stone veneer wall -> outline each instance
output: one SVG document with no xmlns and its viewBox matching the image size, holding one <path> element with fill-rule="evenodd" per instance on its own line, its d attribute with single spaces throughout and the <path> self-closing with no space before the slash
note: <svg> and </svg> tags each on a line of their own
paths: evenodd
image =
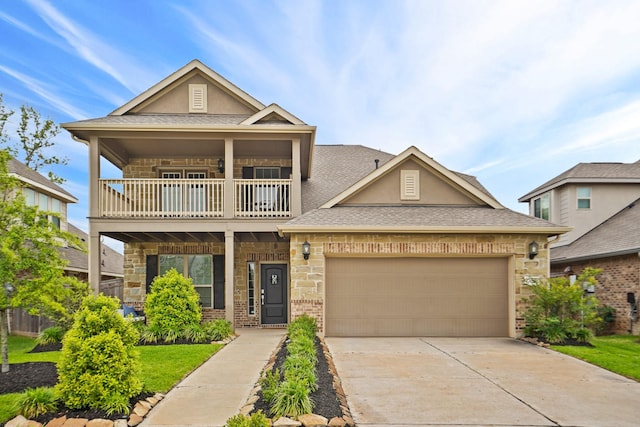
<svg viewBox="0 0 640 427">
<path fill-rule="evenodd" d="M 526 308 L 526 298 L 531 294 L 528 287 L 522 283 L 528 277 L 542 278 L 548 276 L 548 252 L 546 235 L 541 235 L 431 234 L 300 234 L 291 236 L 291 321 L 304 312 L 316 318 L 321 331 L 323 331 L 324 299 L 325 256 L 404 256 L 408 257 L 427 256 L 482 256 L 513 257 L 513 271 L 510 275 L 513 281 L 515 301 L 515 332 L 517 336 L 522 335 L 524 324 L 523 314 Z M 540 254 L 533 260 L 528 259 L 528 244 L 534 239 L 540 244 Z M 309 260 L 304 260 L 301 253 L 301 244 L 306 240 L 311 243 L 311 254 Z"/>
<path fill-rule="evenodd" d="M 260 326 L 260 287 L 259 276 L 261 263 L 287 263 L 289 258 L 289 242 L 237 242 L 234 251 L 234 319 L 236 327 L 255 326 Z M 224 243 L 137 243 L 125 245 L 124 262 L 125 281 L 123 294 L 125 304 L 132 304 L 138 309 L 142 309 L 144 304 L 146 284 L 146 256 L 162 254 L 201 254 L 224 255 Z M 247 262 L 256 262 L 255 315 L 248 315 L 248 297 Z M 203 320 L 211 320 L 225 317 L 225 310 L 207 308 L 203 308 Z"/>
<path fill-rule="evenodd" d="M 636 321 L 631 324 L 629 316 L 629 305 L 627 301 L 627 293 L 632 292 L 636 294 L 636 299 L 640 299 L 640 258 L 637 253 L 620 256 L 603 258 L 579 262 L 554 264 L 551 269 L 553 275 L 563 275 L 565 267 L 570 266 L 576 275 L 580 275 L 585 267 L 601 268 L 602 272 L 597 276 L 598 284 L 595 289 L 595 297 L 603 304 L 613 307 L 616 311 L 615 322 L 610 332 L 623 333 L 629 333 L 630 329 L 634 335 L 640 333 L 640 322 Z"/>
<path fill-rule="evenodd" d="M 235 267 L 234 276 L 234 317 L 236 327 L 256 327 L 261 324 L 260 299 L 260 264 L 265 264 L 272 263 L 277 264 L 289 262 L 289 242 L 240 242 L 235 244 L 234 253 L 234 263 Z M 247 275 L 249 262 L 255 262 L 255 275 L 254 291 L 255 315 L 249 315 L 248 310 L 248 279 Z"/>
</svg>

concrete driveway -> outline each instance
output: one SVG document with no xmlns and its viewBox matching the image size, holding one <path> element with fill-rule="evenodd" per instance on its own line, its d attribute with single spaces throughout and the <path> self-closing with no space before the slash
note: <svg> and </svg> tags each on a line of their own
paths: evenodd
<svg viewBox="0 0 640 427">
<path fill-rule="evenodd" d="M 417 426 L 572 426 L 581 427 L 602 426 L 619 427 L 640 425 L 640 383 L 625 378 L 556 352 L 508 338 L 326 338 L 351 409 L 354 420 L 358 426 Z"/>
</svg>

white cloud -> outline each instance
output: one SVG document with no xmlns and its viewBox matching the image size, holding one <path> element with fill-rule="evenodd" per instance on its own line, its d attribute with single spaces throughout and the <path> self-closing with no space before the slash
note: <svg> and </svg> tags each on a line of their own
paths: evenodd
<svg viewBox="0 0 640 427">
<path fill-rule="evenodd" d="M 126 55 L 113 48 L 111 44 L 102 40 L 96 35 L 62 14 L 51 4 L 43 0 L 38 1 L 32 0 L 27 0 L 31 6 L 47 24 L 54 31 L 75 51 L 78 56 L 117 81 L 131 92 L 136 95 L 145 89 L 144 85 L 149 81 L 153 81 L 157 77 L 149 73 L 146 68 L 138 64 L 137 58 Z"/>
</svg>

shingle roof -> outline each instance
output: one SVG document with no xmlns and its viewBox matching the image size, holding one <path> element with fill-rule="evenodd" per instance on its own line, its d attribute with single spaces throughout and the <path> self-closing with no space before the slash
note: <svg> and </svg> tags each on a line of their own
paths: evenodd
<svg viewBox="0 0 640 427">
<path fill-rule="evenodd" d="M 316 145 L 314 148 L 311 175 L 310 179 L 302 182 L 302 211 L 306 212 L 318 207 L 357 182 L 376 169 L 374 159 L 379 159 L 379 167 L 396 156 L 385 152 L 360 145 Z"/>
<path fill-rule="evenodd" d="M 594 258 L 598 258 L 620 254 L 640 252 L 640 235 L 638 228 L 640 221 L 640 198 L 633 203 L 568 245 L 557 247 L 551 249 L 551 262 L 562 262 L 570 260 Z"/>
<path fill-rule="evenodd" d="M 67 196 L 74 201 L 78 200 L 70 193 L 65 190 L 60 186 L 54 183 L 39 173 L 31 169 L 16 159 L 10 159 L 8 163 L 8 171 L 20 177 L 25 178 L 40 185 L 41 186 L 53 191 L 61 193 Z"/>
<path fill-rule="evenodd" d="M 116 115 L 77 121 L 72 124 L 121 125 L 199 125 L 209 125 L 213 126 L 220 125 L 238 125 L 251 116 L 250 115 L 230 114 L 135 114 Z"/>
<path fill-rule="evenodd" d="M 317 208 L 335 196 L 341 193 L 374 171 L 376 167 L 375 160 L 379 160 L 378 167 L 382 166 L 395 157 L 395 155 L 360 145 L 316 145 L 314 148 L 312 170 L 310 179 L 302 182 L 302 211 L 305 212 Z M 452 172 L 460 177 L 489 196 L 493 197 L 487 189 L 473 176 L 457 172 Z"/>
<path fill-rule="evenodd" d="M 518 199 L 519 202 L 526 202 L 534 196 L 550 190 L 566 183 L 571 182 L 640 182 L 640 161 L 633 163 L 580 163 L 548 181 Z"/>
<path fill-rule="evenodd" d="M 409 227 L 421 228 L 458 227 L 495 227 L 504 228 L 507 233 L 509 228 L 562 228 L 546 221 L 507 209 L 495 209 L 490 207 L 474 206 L 460 206 L 456 207 L 436 206 L 335 206 L 337 207 L 315 209 L 289 221 L 284 228 L 309 226 L 314 227 Z"/>
<path fill-rule="evenodd" d="M 101 249 L 103 252 L 102 259 L 105 265 L 100 268 L 103 275 L 110 275 L 123 276 L 123 255 L 114 250 L 101 242 Z M 85 272 L 88 271 L 88 254 L 77 249 L 69 247 L 67 248 L 60 248 L 60 252 L 63 258 L 69 260 L 68 268 Z M 70 223 L 68 225 L 68 232 L 75 235 L 84 242 L 88 242 L 88 236 L 86 233 Z"/>
</svg>

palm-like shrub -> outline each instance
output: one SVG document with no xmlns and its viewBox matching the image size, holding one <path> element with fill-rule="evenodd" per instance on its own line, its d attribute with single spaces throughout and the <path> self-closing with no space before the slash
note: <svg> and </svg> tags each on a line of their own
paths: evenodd
<svg viewBox="0 0 640 427">
<path fill-rule="evenodd" d="M 151 285 L 151 291 L 145 302 L 145 312 L 149 330 L 153 331 L 157 338 L 170 342 L 184 336 L 187 330 L 194 325 L 199 325 L 202 315 L 198 294 L 192 284 L 191 279 L 186 278 L 173 268 L 162 276 L 156 277 Z"/>
<path fill-rule="evenodd" d="M 58 399 L 54 389 L 49 387 L 40 387 L 36 388 L 29 388 L 19 397 L 18 402 L 19 409 L 21 414 L 28 418 L 35 418 L 45 413 L 54 411 L 57 409 Z"/>
<path fill-rule="evenodd" d="M 139 375 L 140 366 L 139 357 L 135 347 L 139 337 L 134 327 L 116 312 L 119 304 L 117 299 L 101 295 L 87 297 L 84 301 L 81 309 L 76 315 L 75 322 L 64 338 L 61 358 L 58 364 L 59 382 L 56 387 L 62 402 L 71 409 L 104 409 L 107 413 L 124 412 L 128 411 L 130 398 L 140 393 L 142 385 Z"/>
</svg>

